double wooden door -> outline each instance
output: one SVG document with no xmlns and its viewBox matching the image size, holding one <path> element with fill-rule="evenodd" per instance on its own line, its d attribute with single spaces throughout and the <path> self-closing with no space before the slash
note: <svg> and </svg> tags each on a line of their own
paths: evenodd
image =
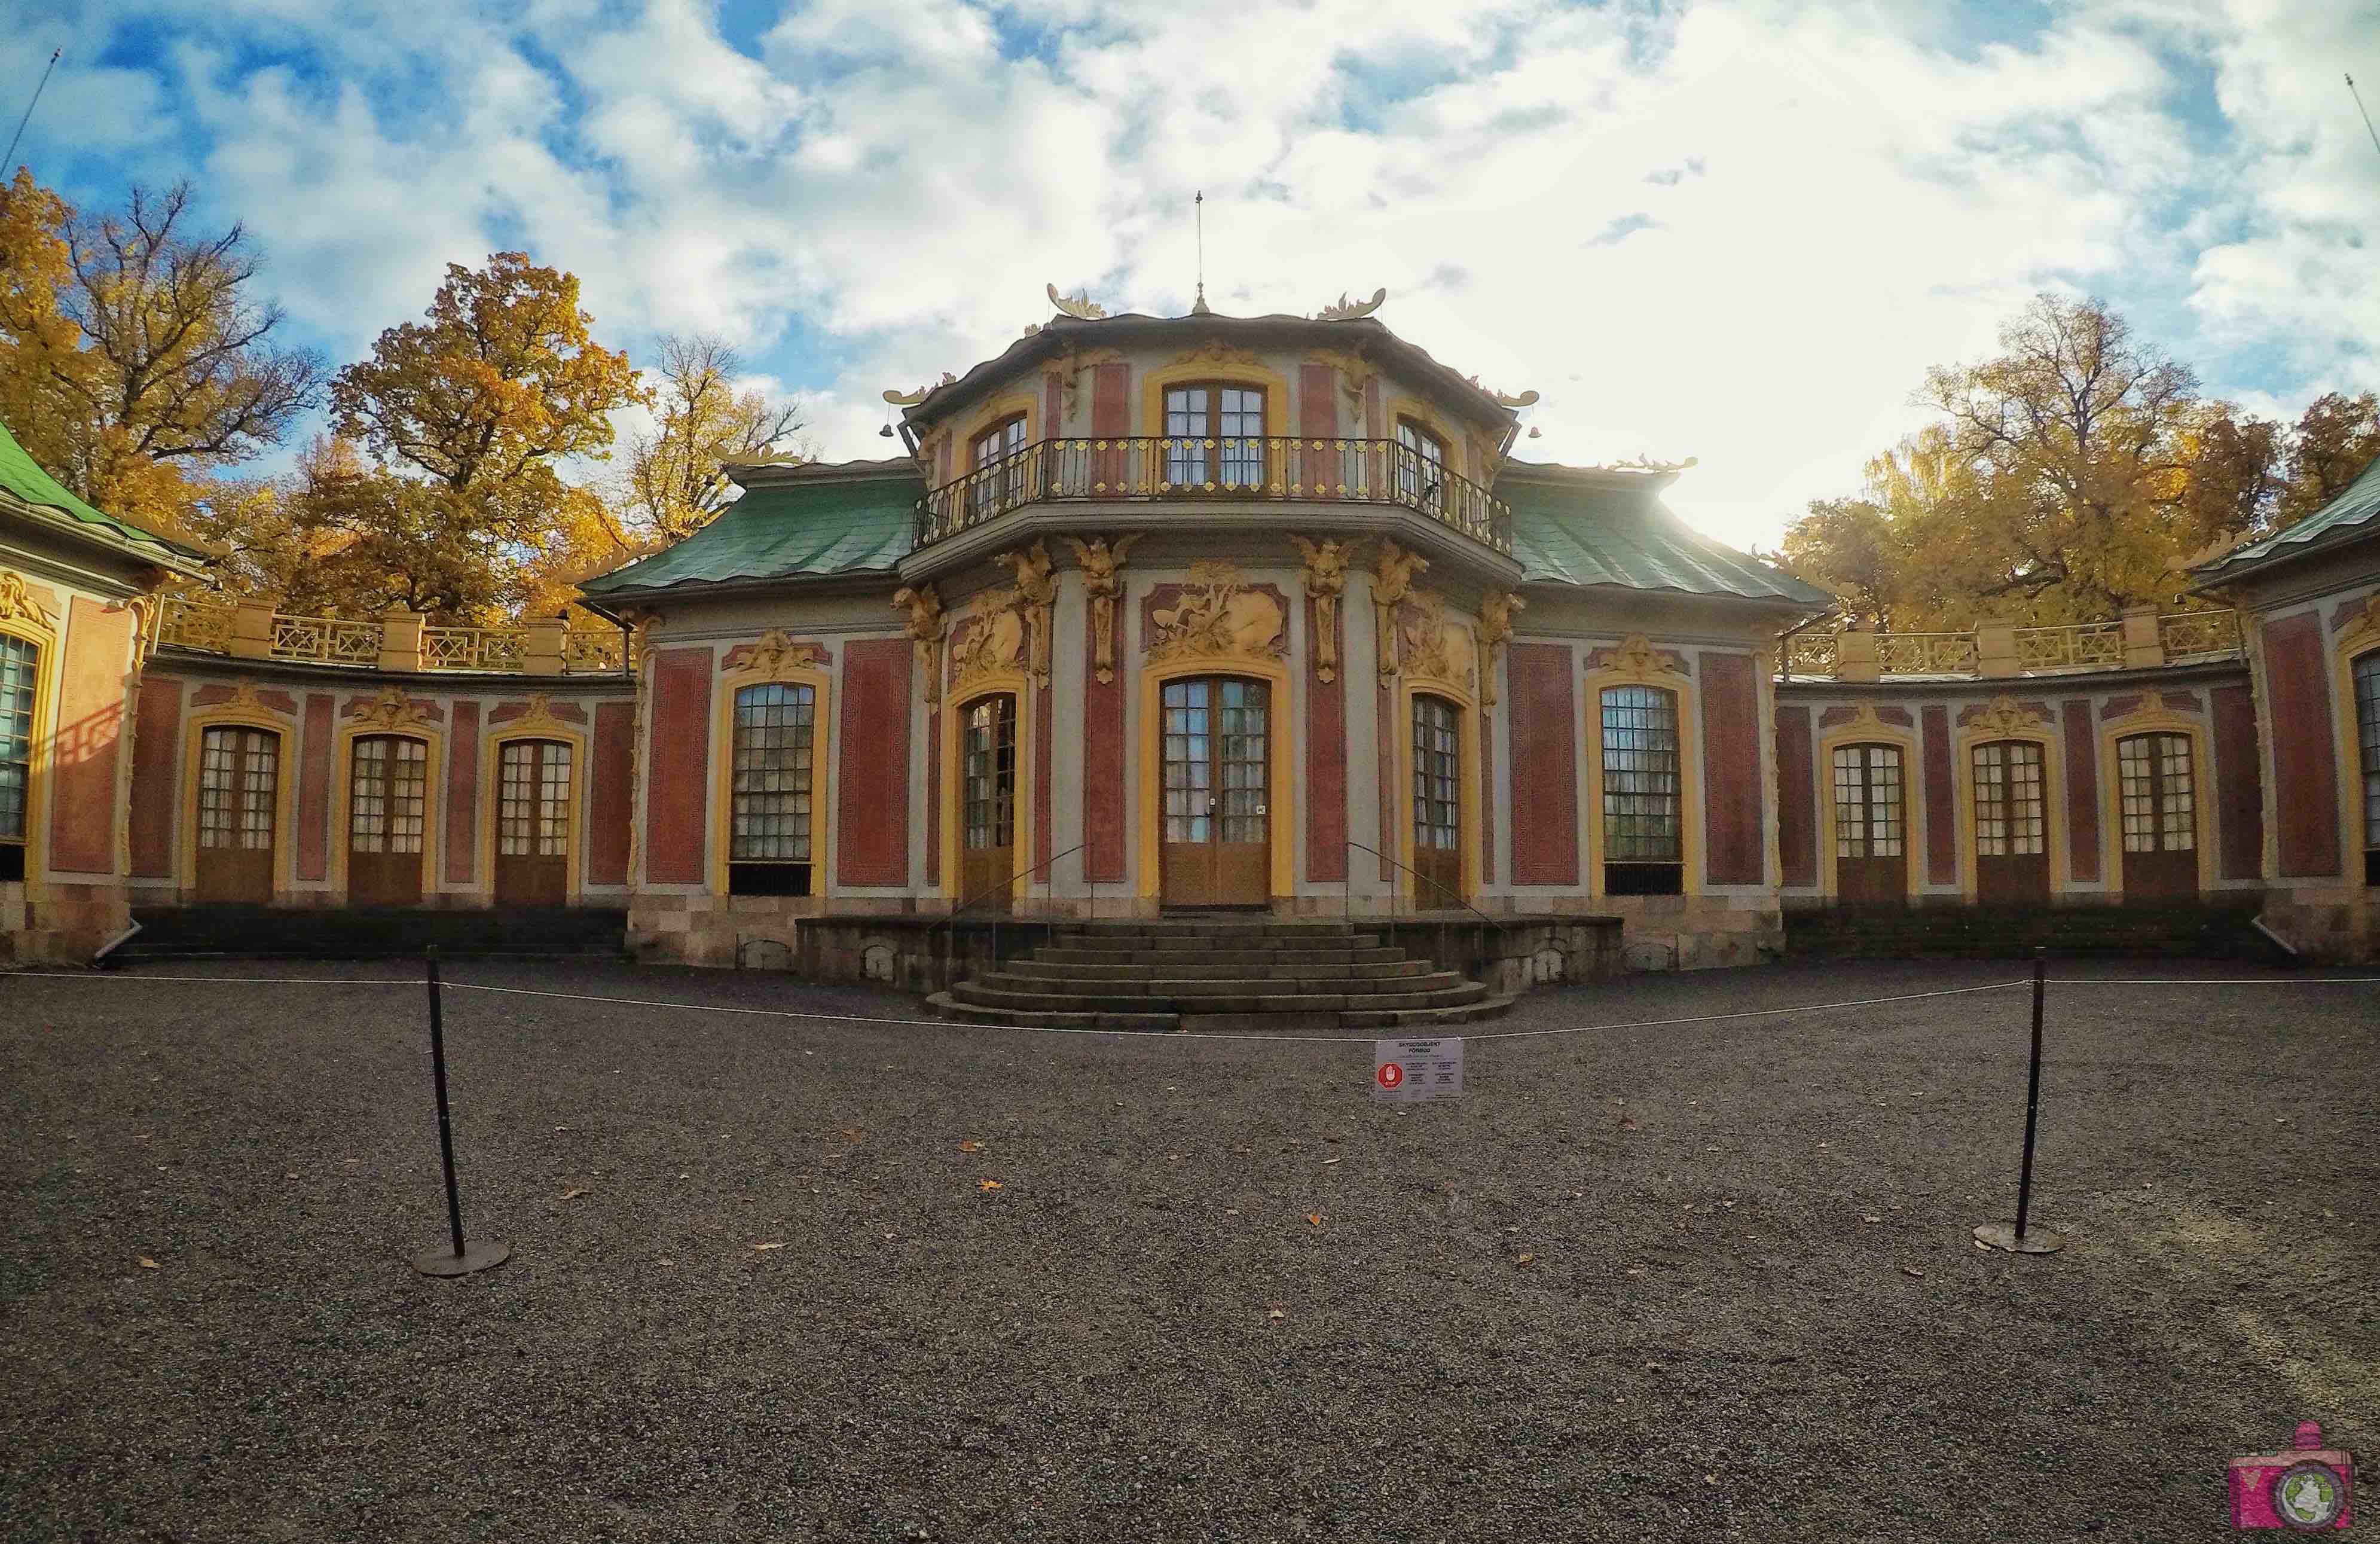
<svg viewBox="0 0 2380 1544">
<path fill-rule="evenodd" d="M 1837 900 L 1851 905 L 1898 905 L 1906 901 L 1907 877 L 1904 760 L 1900 748 L 1881 744 L 1838 746 L 1832 755 Z"/>
<path fill-rule="evenodd" d="M 1160 881 L 1162 905 L 1172 907 L 1262 906 L 1269 901 L 1269 689 L 1265 682 L 1234 677 L 1203 677 L 1168 681 L 1162 687 Z"/>
<path fill-rule="evenodd" d="M 568 904 L 568 856 L 574 748 L 563 741 L 518 739 L 504 742 L 500 749 L 494 880 L 495 896 L 500 903 L 558 906 Z"/>
<path fill-rule="evenodd" d="M 1011 908 L 1015 853 L 1015 809 L 1017 751 L 1017 698 L 1012 693 L 996 693 L 974 699 L 961 711 L 961 903 L 968 907 L 1004 911 Z"/>
<path fill-rule="evenodd" d="M 421 901 L 427 824 L 427 744 L 414 736 L 360 736 L 352 742 L 348 812 L 346 871 L 350 904 L 361 906 L 414 906 Z"/>
<path fill-rule="evenodd" d="M 1412 756 L 1415 883 L 1411 885 L 1416 908 L 1444 909 L 1464 904 L 1461 855 L 1464 812 L 1462 808 L 1459 741 L 1461 709 L 1444 699 L 1418 694 L 1413 699 Z"/>
<path fill-rule="evenodd" d="M 2122 845 L 2122 891 L 2127 899 L 2155 899 L 2195 896 L 2199 888 L 2194 774 L 2190 736 L 2173 733 L 2151 733 L 2130 736 L 2117 742 Z"/>
<path fill-rule="evenodd" d="M 2047 901 L 2049 887 L 2043 748 L 2038 742 L 2009 740 L 1977 744 L 1971 751 L 1977 900 L 1986 902 Z"/>
<path fill-rule="evenodd" d="M 199 902 L 208 904 L 269 904 L 273 899 L 281 735 L 268 729 L 223 724 L 202 730 L 200 747 L 195 889 Z"/>
</svg>

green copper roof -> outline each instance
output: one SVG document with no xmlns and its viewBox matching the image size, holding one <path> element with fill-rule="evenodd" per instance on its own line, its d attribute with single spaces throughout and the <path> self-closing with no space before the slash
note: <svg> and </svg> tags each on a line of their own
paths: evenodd
<svg viewBox="0 0 2380 1544">
<path fill-rule="evenodd" d="M 1560 477 L 1563 468 L 1544 470 L 1522 463 L 1510 466 L 1494 489 L 1512 510 L 1513 553 L 1529 581 L 1782 601 L 1815 608 L 1832 606 L 1832 597 L 1769 565 L 1695 532 L 1658 503 L 1651 479 L 1643 489 Z"/>
<path fill-rule="evenodd" d="M 2308 553 L 2334 546 L 2361 535 L 2380 531 L 2380 458 L 2374 458 L 2339 495 L 2316 513 L 2274 535 L 2242 546 L 2194 569 L 2203 582 L 2230 582 Z"/>
<path fill-rule="evenodd" d="M 91 529 L 89 533 L 115 547 L 128 548 L 155 560 L 186 569 L 205 555 L 200 550 L 106 515 L 81 500 L 40 467 L 17 441 L 5 423 L 0 423 L 0 491 L 27 505 L 53 511 L 76 524 Z"/>
<path fill-rule="evenodd" d="M 591 597 L 696 583 L 717 583 L 891 570 L 912 545 L 917 501 L 924 494 L 923 479 L 905 461 L 869 476 L 876 464 L 852 464 L 869 468 L 855 477 L 830 474 L 765 482 L 752 488 L 707 526 L 673 546 L 584 582 L 579 589 Z"/>
</svg>

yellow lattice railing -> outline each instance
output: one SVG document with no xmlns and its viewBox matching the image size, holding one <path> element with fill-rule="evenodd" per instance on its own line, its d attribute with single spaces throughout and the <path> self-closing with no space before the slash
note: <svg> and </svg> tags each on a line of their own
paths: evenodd
<svg viewBox="0 0 2380 1544">
<path fill-rule="evenodd" d="M 1976 670 L 1979 657 L 1975 637 L 1971 633 L 1911 633 L 1878 635 L 1876 640 L 1880 672 L 1885 675 L 1945 675 L 1972 674 Z"/>
<path fill-rule="evenodd" d="M 2240 651 L 2243 646 L 2237 612 L 2226 610 L 2168 614 L 2158 618 L 2159 642 L 2168 662 L 2175 662 Z"/>
<path fill-rule="evenodd" d="M 369 666 L 378 664 L 382 644 L 382 627 L 379 622 L 292 616 L 276 614 L 272 617 L 271 653 L 273 658 Z"/>
<path fill-rule="evenodd" d="M 387 629 L 382 621 L 311 617 L 274 613 L 190 596 L 167 597 L 159 623 L 159 643 L 202 652 L 376 668 L 382 662 Z M 627 668 L 623 633 L 610 626 L 555 631 L 561 656 L 532 660 L 533 627 L 423 626 L 420 631 L 419 669 L 543 675 L 623 672 Z M 242 634 L 243 625 L 260 631 Z M 241 648 L 243 636 L 253 642 Z"/>
<path fill-rule="evenodd" d="M 528 636 L 525 629 L 492 627 L 424 627 L 422 637 L 424 668 L 516 672 L 525 666 Z"/>
<path fill-rule="evenodd" d="M 1792 636 L 1786 643 L 1783 659 L 1784 673 L 1788 675 L 1831 677 L 1836 672 L 1838 657 L 1837 634 L 1806 632 Z"/>
<path fill-rule="evenodd" d="M 1802 633 L 1784 639 L 1780 670 L 1785 676 L 1836 677 L 1873 658 L 1875 674 L 1879 676 L 1982 675 L 1984 639 L 1996 629 L 1987 627 L 1967 632 L 1851 634 Z M 1995 675 L 2124 668 L 2129 661 L 2124 621 L 2109 621 L 2000 630 L 2014 656 L 1997 655 Z M 2226 610 L 2168 614 L 2156 619 L 2157 650 L 2148 663 L 2181 663 L 2219 658 L 2241 650 L 2241 631 L 2237 613 Z M 1858 644 L 1856 650 L 1844 645 L 1848 637 Z"/>
<path fill-rule="evenodd" d="M 232 637 L 234 607 L 187 596 L 171 596 L 165 599 L 158 637 L 159 642 L 204 651 L 227 653 Z"/>
<path fill-rule="evenodd" d="M 615 628 L 575 628 L 565 635 L 565 670 L 572 674 L 624 671 L 625 667 L 625 634 Z"/>
<path fill-rule="evenodd" d="M 2124 664 L 2123 626 L 2120 621 L 2015 629 L 2019 670 L 2026 672 L 2089 668 L 2115 668 Z"/>
</svg>

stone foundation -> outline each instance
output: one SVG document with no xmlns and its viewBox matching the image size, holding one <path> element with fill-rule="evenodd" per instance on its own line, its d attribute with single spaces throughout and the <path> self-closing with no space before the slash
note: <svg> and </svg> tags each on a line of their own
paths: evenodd
<svg viewBox="0 0 2380 1544">
<path fill-rule="evenodd" d="M 2380 937 L 2375 937 L 2374 891 L 2362 886 L 2333 882 L 2281 881 L 2268 890 L 2260 920 L 2304 958 L 2315 963 L 2361 963 L 2380 959 Z"/>
<path fill-rule="evenodd" d="M 92 883 L 63 882 L 54 878 L 0 886 L 0 965 L 88 964 L 100 946 L 129 927 L 131 917 L 126 886 L 122 881 L 103 879 Z"/>
</svg>

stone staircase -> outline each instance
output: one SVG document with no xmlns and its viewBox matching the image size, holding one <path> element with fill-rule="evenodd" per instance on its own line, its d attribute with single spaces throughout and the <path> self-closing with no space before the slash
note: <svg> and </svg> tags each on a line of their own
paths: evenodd
<svg viewBox="0 0 2380 1544">
<path fill-rule="evenodd" d="M 1491 996 L 1487 987 L 1382 942 L 1380 935 L 1345 921 L 1197 917 L 1185 918 L 1056 924 L 1048 943 L 928 999 L 943 1016 L 965 1022 L 1156 1031 L 1410 1029 L 1419 1033 L 1501 1015 L 1512 999 Z"/>
</svg>

